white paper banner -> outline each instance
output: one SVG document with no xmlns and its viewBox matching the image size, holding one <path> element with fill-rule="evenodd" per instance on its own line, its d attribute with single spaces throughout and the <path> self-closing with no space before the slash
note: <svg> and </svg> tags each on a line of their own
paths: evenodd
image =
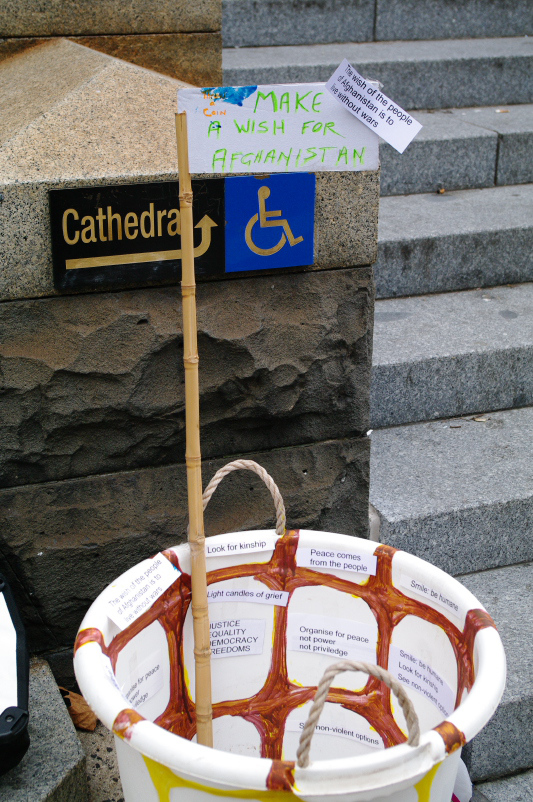
<svg viewBox="0 0 533 802">
<path fill-rule="evenodd" d="M 398 647 L 391 646 L 389 652 L 389 661 L 388 670 L 403 684 L 415 690 L 431 701 L 444 717 L 449 716 L 454 708 L 455 694 L 450 687 L 437 671 L 431 666 L 411 653 Z"/>
<path fill-rule="evenodd" d="M 289 612 L 287 630 L 287 648 L 291 650 L 351 659 L 359 659 L 371 662 L 375 662 L 376 657 L 375 628 L 366 624 L 346 619 L 315 615 L 293 614 Z"/>
<path fill-rule="evenodd" d="M 217 658 L 253 655 L 263 654 L 266 623 L 266 619 L 223 619 L 210 623 L 210 638 L 212 657 Z"/>
<path fill-rule="evenodd" d="M 326 85 L 326 88 L 342 107 L 348 110 L 354 117 L 376 133 L 399 152 L 403 153 L 407 146 L 421 129 L 422 125 L 393 101 L 379 90 L 372 82 L 362 77 L 345 58 Z"/>
<path fill-rule="evenodd" d="M 297 564 L 305 567 L 325 569 L 334 571 L 340 570 L 369 575 L 375 575 L 377 568 L 377 557 L 374 555 L 369 555 L 354 549 L 316 548 L 299 547 L 297 551 Z"/>
<path fill-rule="evenodd" d="M 109 617 L 119 628 L 123 629 L 134 621 L 154 603 L 179 577 L 180 573 L 164 555 L 158 554 L 152 559 L 148 559 L 137 565 L 135 574 L 129 573 L 128 579 L 122 583 L 113 583 L 110 587 L 110 596 L 107 602 L 107 613 Z"/>
<path fill-rule="evenodd" d="M 308 83 L 196 89 L 180 89 L 178 93 L 178 110 L 187 112 L 190 170 L 194 173 L 256 173 L 377 170 L 379 164 L 377 136 L 359 123 L 326 92 L 324 83 Z"/>
<path fill-rule="evenodd" d="M 287 607 L 289 592 L 285 591 L 278 591 L 265 588 L 259 590 L 251 588 L 244 588 L 218 589 L 215 585 L 208 588 L 208 603 L 221 602 L 248 602 L 273 605 Z"/>
</svg>

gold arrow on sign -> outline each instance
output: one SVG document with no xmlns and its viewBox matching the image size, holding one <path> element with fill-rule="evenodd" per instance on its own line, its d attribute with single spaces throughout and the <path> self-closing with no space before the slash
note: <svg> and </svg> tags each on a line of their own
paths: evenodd
<svg viewBox="0 0 533 802">
<path fill-rule="evenodd" d="M 207 214 L 195 225 L 195 228 L 201 229 L 202 235 L 200 244 L 194 248 L 194 254 L 195 258 L 202 256 L 209 249 L 211 242 L 211 229 L 218 226 Z"/>
<path fill-rule="evenodd" d="M 130 264 L 136 264 L 160 261 L 181 260 L 182 256 L 181 248 L 174 250 L 128 254 L 72 259 L 66 260 L 66 270 Z M 218 226 L 207 214 L 194 227 L 201 229 L 201 240 L 199 245 L 194 248 L 194 257 L 199 257 L 206 253 L 211 244 L 212 235 L 211 229 Z M 182 233 L 179 229 L 178 234 Z"/>
</svg>

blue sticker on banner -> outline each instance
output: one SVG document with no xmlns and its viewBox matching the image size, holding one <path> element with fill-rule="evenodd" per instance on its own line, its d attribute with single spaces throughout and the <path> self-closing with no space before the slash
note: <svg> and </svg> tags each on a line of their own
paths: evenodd
<svg viewBox="0 0 533 802">
<path fill-rule="evenodd" d="M 225 198 L 226 225 L 225 229 L 226 273 L 310 265 L 314 263 L 314 218 L 316 175 L 307 173 L 277 174 L 267 176 L 238 176 L 226 177 Z"/>
</svg>

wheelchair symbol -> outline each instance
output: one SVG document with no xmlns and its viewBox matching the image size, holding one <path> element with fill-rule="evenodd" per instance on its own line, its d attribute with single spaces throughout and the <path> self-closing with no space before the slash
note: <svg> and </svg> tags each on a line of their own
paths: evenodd
<svg viewBox="0 0 533 802">
<path fill-rule="evenodd" d="M 288 241 L 291 247 L 303 241 L 305 237 L 301 236 L 295 238 L 287 220 L 281 219 L 270 220 L 267 218 L 281 218 L 282 210 L 271 211 L 267 211 L 265 205 L 265 201 L 271 195 L 271 190 L 266 186 L 261 186 L 258 191 L 258 197 L 259 213 L 254 215 L 249 221 L 246 227 L 245 234 L 245 241 L 249 248 L 255 253 L 262 256 L 270 256 L 280 251 Z M 280 227 L 284 230 L 278 243 L 271 248 L 265 249 L 258 247 L 254 242 L 252 236 L 252 232 L 255 225 L 258 221 L 261 228 Z"/>
</svg>

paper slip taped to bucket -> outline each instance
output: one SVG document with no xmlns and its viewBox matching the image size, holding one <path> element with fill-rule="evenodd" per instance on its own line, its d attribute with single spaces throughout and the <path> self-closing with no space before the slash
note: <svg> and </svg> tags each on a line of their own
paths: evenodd
<svg viewBox="0 0 533 802">
<path fill-rule="evenodd" d="M 208 589 L 208 603 L 221 602 L 246 602 L 275 605 L 284 607 L 288 604 L 289 592 L 285 591 L 273 590 L 269 588 L 255 589 L 249 587 L 231 588 L 223 588 L 217 589 L 215 585 Z"/>
<path fill-rule="evenodd" d="M 177 580 L 181 573 L 165 556 L 160 553 L 153 558 L 145 560 L 140 563 L 131 571 L 126 573 L 126 578 L 120 580 L 110 586 L 107 607 L 107 613 L 109 617 L 120 629 L 124 629 L 132 623 L 144 612 Z"/>
<path fill-rule="evenodd" d="M 345 58 L 326 84 L 326 88 L 337 100 L 346 109 L 361 122 L 376 133 L 399 152 L 403 153 L 406 148 L 423 126 L 396 103 L 384 94 L 367 79 L 363 78 Z"/>
<path fill-rule="evenodd" d="M 229 619 L 210 622 L 210 640 L 212 659 L 220 658 L 263 654 L 266 625 L 266 619 Z"/>
</svg>

